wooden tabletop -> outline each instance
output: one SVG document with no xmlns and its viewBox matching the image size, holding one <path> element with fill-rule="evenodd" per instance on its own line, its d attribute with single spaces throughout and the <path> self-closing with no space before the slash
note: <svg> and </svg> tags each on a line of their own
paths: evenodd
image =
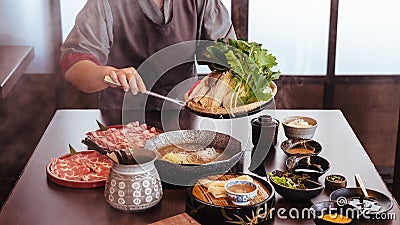
<svg viewBox="0 0 400 225">
<path fill-rule="evenodd" d="M 32 46 L 0 46 L 0 99 L 5 97 L 16 83 L 21 76 L 32 61 L 34 57 L 34 51 Z"/>
<path fill-rule="evenodd" d="M 20 178 L 0 213 L 0 224 L 17 224 L 21 225 L 36 224 L 55 224 L 59 225 L 76 224 L 94 224 L 98 225 L 107 224 L 148 224 L 185 212 L 186 189 L 165 189 L 163 197 L 159 204 L 147 211 L 139 213 L 125 213 L 110 207 L 104 199 L 103 188 L 83 189 L 66 188 L 53 183 L 46 178 L 46 166 L 52 157 L 58 157 L 67 153 L 69 143 L 78 150 L 83 150 L 87 147 L 81 144 L 86 132 L 97 129 L 96 119 L 103 120 L 99 110 L 58 110 L 28 162 Z M 367 188 L 379 191 L 391 197 L 394 203 L 394 207 L 390 212 L 396 216 L 400 215 L 399 207 L 383 182 L 374 166 L 340 110 L 277 110 L 267 113 L 280 120 L 287 116 L 298 115 L 307 115 L 317 119 L 319 125 L 313 139 L 317 140 L 322 145 L 323 149 L 319 155 L 329 160 L 331 167 L 327 173 L 337 173 L 345 175 L 349 180 L 348 187 L 355 187 L 354 174 L 359 173 L 362 177 Z M 212 127 L 218 131 L 224 131 L 233 136 L 240 139 L 246 152 L 252 148 L 248 142 L 249 118 L 245 118 L 221 121 L 210 120 L 203 118 L 199 118 L 199 128 L 207 129 Z M 269 153 L 265 163 L 267 171 L 285 168 L 284 164 L 286 157 L 278 145 L 287 138 L 280 128 L 277 147 Z M 285 209 L 310 207 L 313 203 L 328 200 L 330 192 L 325 190 L 310 202 L 306 203 L 295 203 L 287 201 L 277 194 L 275 207 Z M 295 220 L 275 216 L 274 220 L 265 224 L 314 224 L 312 220 Z M 398 224 L 397 220 L 373 221 L 360 221 L 361 224 Z M 324 181 L 322 176 L 320 182 Z"/>
</svg>

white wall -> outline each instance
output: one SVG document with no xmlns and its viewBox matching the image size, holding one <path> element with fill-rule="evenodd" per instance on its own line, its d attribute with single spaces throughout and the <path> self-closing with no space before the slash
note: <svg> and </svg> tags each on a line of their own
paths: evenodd
<svg viewBox="0 0 400 225">
<path fill-rule="evenodd" d="M 50 28 L 51 24 L 49 1 L 43 0 L 0 0 L 0 45 L 29 45 L 34 46 L 35 57 L 31 64 L 27 69 L 26 73 L 54 73 L 54 62 L 52 54 L 53 49 L 52 48 L 51 32 Z"/>
</svg>

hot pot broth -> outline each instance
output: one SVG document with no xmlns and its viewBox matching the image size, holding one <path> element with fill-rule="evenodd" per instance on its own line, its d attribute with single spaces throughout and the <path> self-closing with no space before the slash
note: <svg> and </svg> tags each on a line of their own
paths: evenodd
<svg viewBox="0 0 400 225">
<path fill-rule="evenodd" d="M 185 144 L 178 145 L 170 144 L 157 149 L 158 153 L 162 156 L 163 159 L 173 163 L 182 164 L 205 164 L 214 161 L 224 150 L 217 148 L 208 146 L 206 147 L 203 145 L 195 145 L 191 144 L 186 146 Z"/>
</svg>

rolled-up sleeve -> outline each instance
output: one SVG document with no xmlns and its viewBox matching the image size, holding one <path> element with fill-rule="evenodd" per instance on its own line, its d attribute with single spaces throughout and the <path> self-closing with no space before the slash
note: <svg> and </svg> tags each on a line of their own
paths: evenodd
<svg viewBox="0 0 400 225">
<path fill-rule="evenodd" d="M 67 70 L 74 64 L 82 60 L 88 60 L 100 65 L 105 65 L 108 59 L 108 55 L 112 44 L 113 35 L 112 30 L 112 15 L 110 7 L 107 0 L 88 0 L 84 7 L 77 15 L 74 26 L 61 47 L 61 55 L 60 66 L 63 76 Z"/>
<path fill-rule="evenodd" d="M 226 40 L 229 38 L 236 38 L 235 32 L 228 11 L 220 0 L 204 0 L 204 12 L 202 32 L 201 38 L 207 40 L 215 40 L 219 38 L 222 38 Z"/>
</svg>

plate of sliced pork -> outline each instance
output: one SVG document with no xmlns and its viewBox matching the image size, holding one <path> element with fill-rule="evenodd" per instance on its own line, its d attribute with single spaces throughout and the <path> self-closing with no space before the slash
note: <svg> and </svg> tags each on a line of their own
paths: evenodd
<svg viewBox="0 0 400 225">
<path fill-rule="evenodd" d="M 97 145 L 104 149 L 111 151 L 124 149 L 131 148 L 143 148 L 145 144 L 146 140 L 162 132 L 162 131 L 157 128 L 145 124 L 141 124 L 137 121 L 133 121 L 124 125 L 117 125 L 104 127 L 104 125 L 99 124 L 100 129 L 93 131 L 87 132 L 86 136 Z"/>
<path fill-rule="evenodd" d="M 112 164 L 106 157 L 93 150 L 84 151 L 78 152 L 74 154 L 67 154 L 57 158 L 52 158 L 50 163 L 47 165 L 46 170 L 48 179 L 53 182 L 63 186 L 77 188 L 91 188 L 102 187 L 104 186 Z"/>
</svg>

